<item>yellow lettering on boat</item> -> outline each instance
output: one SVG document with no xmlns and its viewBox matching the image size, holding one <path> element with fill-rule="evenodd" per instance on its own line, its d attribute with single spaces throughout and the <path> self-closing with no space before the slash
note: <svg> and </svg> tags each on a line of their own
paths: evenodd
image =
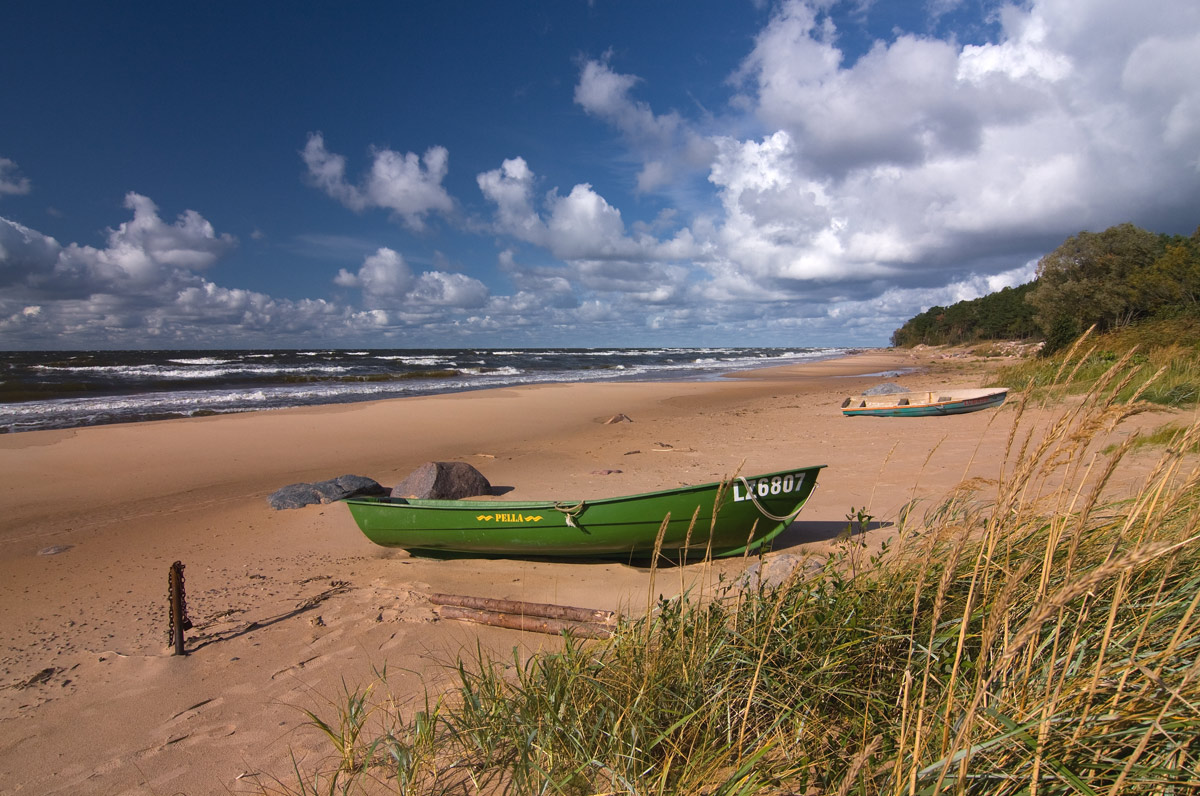
<svg viewBox="0 0 1200 796">
<path fill-rule="evenodd" d="M 542 515 L 525 515 L 518 513 L 495 513 L 497 514 L 477 515 L 476 519 L 480 522 L 499 522 L 510 523 L 539 522 L 544 519 Z"/>
</svg>

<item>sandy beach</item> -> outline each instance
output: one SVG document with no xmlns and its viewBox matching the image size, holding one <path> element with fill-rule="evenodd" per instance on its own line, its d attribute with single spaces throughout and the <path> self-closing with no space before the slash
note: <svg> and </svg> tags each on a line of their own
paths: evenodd
<svg viewBox="0 0 1200 796">
<path fill-rule="evenodd" d="M 509 498 L 579 499 L 639 492 L 800 465 L 825 464 L 809 506 L 775 544 L 775 552 L 824 554 L 856 509 L 865 509 L 882 523 L 877 540 L 907 501 L 941 496 L 967 477 L 995 478 L 1008 437 L 1011 407 L 952 417 L 895 419 L 841 417 L 842 398 L 887 380 L 915 389 L 932 385 L 980 386 L 990 362 L 937 351 L 884 350 L 702 382 L 544 385 L 356 404 L 0 436 L 0 793 L 144 794 L 256 792 L 255 781 L 290 783 L 293 754 L 303 768 L 328 752 L 301 711 L 329 712 L 346 685 L 362 685 L 385 667 L 390 688 L 399 695 L 437 691 L 448 663 L 480 646 L 505 656 L 558 646 L 554 637 L 438 619 L 426 596 L 435 591 L 641 613 L 645 609 L 650 571 L 617 563 L 419 558 L 370 544 L 338 503 L 277 512 L 268 506 L 267 495 L 287 484 L 357 473 L 391 486 L 426 460 L 469 461 Z M 167 570 L 175 560 L 184 562 L 189 613 L 188 656 L 172 657 L 167 634 Z M 710 569 L 697 566 L 658 572 L 654 590 L 670 596 Z M 714 571 L 736 575 L 749 564 L 741 559 L 721 562 Z M 633 422 L 603 423 L 620 412 Z"/>
</svg>

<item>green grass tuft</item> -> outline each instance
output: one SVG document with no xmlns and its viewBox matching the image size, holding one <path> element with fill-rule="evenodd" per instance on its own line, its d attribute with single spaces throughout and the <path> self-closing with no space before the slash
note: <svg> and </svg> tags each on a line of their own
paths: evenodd
<svg viewBox="0 0 1200 796">
<path fill-rule="evenodd" d="M 1200 321 L 1189 316 L 1143 323 L 1093 338 L 1087 335 L 1070 350 L 1042 359 L 1031 360 L 998 370 L 992 386 L 1005 386 L 1015 390 L 1031 389 L 1039 396 L 1051 389 L 1078 394 L 1091 390 L 1118 365 L 1121 377 L 1132 376 L 1131 381 L 1115 396 L 1119 400 L 1129 400 L 1136 390 L 1141 390 L 1140 399 L 1154 405 L 1185 408 L 1200 405 Z"/>
</svg>

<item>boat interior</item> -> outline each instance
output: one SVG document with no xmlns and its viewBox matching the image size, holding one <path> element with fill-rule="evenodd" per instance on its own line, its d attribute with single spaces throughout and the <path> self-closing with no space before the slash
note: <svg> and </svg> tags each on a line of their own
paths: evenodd
<svg viewBox="0 0 1200 796">
<path fill-rule="evenodd" d="M 842 404 L 842 408 L 854 407 L 859 408 L 901 406 L 921 406 L 958 401 L 985 396 L 998 392 L 994 389 L 968 389 L 966 390 L 917 391 L 901 393 L 889 393 L 877 395 L 864 395 L 849 397 Z"/>
</svg>

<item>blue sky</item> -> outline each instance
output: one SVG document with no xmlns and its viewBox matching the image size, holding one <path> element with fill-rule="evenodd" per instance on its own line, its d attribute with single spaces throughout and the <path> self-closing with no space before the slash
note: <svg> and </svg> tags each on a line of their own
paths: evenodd
<svg viewBox="0 0 1200 796">
<path fill-rule="evenodd" d="M 1195 0 L 1045 0 L 1007 5 L 990 0 L 725 2 L 297 3 L 45 2 L 8 4 L 0 16 L 0 348 L 337 347 L 703 345 L 849 346 L 886 344 L 892 331 L 917 312 L 1030 280 L 1038 258 L 1078 231 L 1130 221 L 1158 232 L 1190 234 L 1200 222 L 1200 14 Z"/>
</svg>

